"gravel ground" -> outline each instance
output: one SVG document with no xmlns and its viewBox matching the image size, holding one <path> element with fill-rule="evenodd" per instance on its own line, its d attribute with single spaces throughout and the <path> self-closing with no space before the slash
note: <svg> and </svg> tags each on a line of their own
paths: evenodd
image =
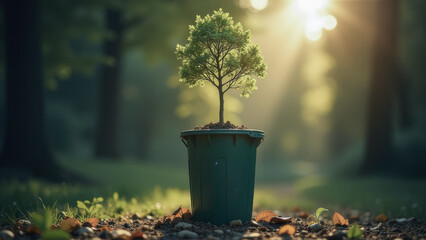
<svg viewBox="0 0 426 240">
<path fill-rule="evenodd" d="M 352 215 L 350 219 L 350 223 L 349 227 L 336 227 L 331 220 L 327 219 L 319 222 L 313 222 L 306 219 L 308 213 L 304 212 L 286 214 L 280 213 L 283 216 L 292 216 L 290 220 L 279 224 L 262 221 L 256 223 L 255 218 L 249 222 L 243 223 L 237 220 L 229 224 L 217 226 L 209 223 L 197 222 L 190 219 L 185 220 L 179 219 L 172 221 L 168 218 L 154 218 L 150 216 L 140 217 L 136 215 L 101 221 L 91 228 L 90 224 L 84 223 L 71 232 L 73 239 L 183 239 L 229 239 L 233 240 L 242 239 L 331 239 L 335 240 L 342 239 L 347 239 L 347 233 L 352 223 L 357 222 L 359 225 L 365 239 L 426 239 L 426 224 L 413 218 L 385 219 L 381 218 L 377 219 L 383 222 L 376 222 L 376 217 L 373 218 L 368 212 L 358 215 Z M 2 226 L 0 233 L 0 239 L 41 239 L 40 233 L 33 229 L 27 221 L 22 221 L 18 224 Z M 278 235 L 279 228 L 287 224 L 295 227 L 295 233 L 291 235 Z"/>
</svg>

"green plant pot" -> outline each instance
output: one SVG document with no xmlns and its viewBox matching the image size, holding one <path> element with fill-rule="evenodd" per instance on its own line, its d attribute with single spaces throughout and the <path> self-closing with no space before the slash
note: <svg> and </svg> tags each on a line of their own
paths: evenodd
<svg viewBox="0 0 426 240">
<path fill-rule="evenodd" d="M 195 130 L 183 131 L 180 135 L 188 150 L 188 160 L 191 201 L 193 216 L 193 220 L 199 221 L 210 222 L 214 224 L 227 224 L 232 220 L 241 219 L 243 222 L 251 220 L 252 212 L 255 176 L 256 154 L 257 148 L 264 138 L 264 132 L 257 130 L 211 129 L 213 130 Z"/>
</svg>

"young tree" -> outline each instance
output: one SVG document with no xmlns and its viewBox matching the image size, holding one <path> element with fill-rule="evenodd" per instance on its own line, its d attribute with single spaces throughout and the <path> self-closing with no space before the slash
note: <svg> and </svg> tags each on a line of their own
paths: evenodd
<svg viewBox="0 0 426 240">
<path fill-rule="evenodd" d="M 189 87 L 193 87 L 197 85 L 203 87 L 207 81 L 214 85 L 218 90 L 220 102 L 219 119 L 220 124 L 224 124 L 224 94 L 231 89 L 237 89 L 241 91 L 241 96 L 248 97 L 251 92 L 256 89 L 256 80 L 251 76 L 265 77 L 266 73 L 266 67 L 257 45 L 251 43 L 249 30 L 244 30 L 241 23 L 234 23 L 233 19 L 226 13 L 220 9 L 212 14 L 203 18 L 197 16 L 195 26 L 190 25 L 190 35 L 188 39 L 188 43 L 184 46 L 178 44 L 176 51 L 177 58 L 183 62 L 179 72 L 181 82 L 185 82 Z"/>
</svg>

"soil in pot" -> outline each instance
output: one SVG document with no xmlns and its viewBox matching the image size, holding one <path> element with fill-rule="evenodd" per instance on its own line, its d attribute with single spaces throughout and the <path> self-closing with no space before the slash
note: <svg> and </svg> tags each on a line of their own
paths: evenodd
<svg viewBox="0 0 426 240">
<path fill-rule="evenodd" d="M 213 123 L 211 122 L 203 126 L 203 127 L 198 126 L 193 130 L 197 130 L 214 129 L 247 129 L 247 127 L 243 126 L 245 125 L 239 126 L 233 124 L 229 121 L 226 121 L 228 122 L 222 124 L 218 122 L 217 123 Z"/>
</svg>

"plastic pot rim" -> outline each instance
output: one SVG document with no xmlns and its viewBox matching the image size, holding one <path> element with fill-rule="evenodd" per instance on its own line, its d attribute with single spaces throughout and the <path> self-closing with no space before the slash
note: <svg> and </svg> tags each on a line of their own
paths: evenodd
<svg viewBox="0 0 426 240">
<path fill-rule="evenodd" d="M 260 130 L 252 129 L 204 129 L 200 130 L 187 130 L 183 131 L 180 133 L 180 137 L 183 137 L 197 135 L 208 135 L 212 134 L 219 135 L 223 135 L 227 134 L 232 135 L 238 134 L 239 135 L 249 135 L 250 137 L 257 138 L 264 138 L 264 132 Z"/>
</svg>

